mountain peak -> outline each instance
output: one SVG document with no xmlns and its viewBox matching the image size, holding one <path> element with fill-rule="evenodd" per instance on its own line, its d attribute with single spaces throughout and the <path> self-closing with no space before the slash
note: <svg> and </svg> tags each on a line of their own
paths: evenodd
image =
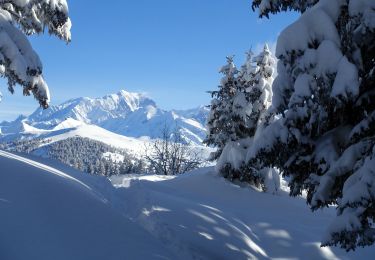
<svg viewBox="0 0 375 260">
<path fill-rule="evenodd" d="M 126 97 L 127 96 L 131 96 L 139 98 L 139 97 L 143 95 L 140 93 L 134 92 L 130 92 L 123 89 L 121 90 L 117 93 L 117 95 Z"/>
<path fill-rule="evenodd" d="M 142 93 L 133 92 L 129 92 L 125 90 L 121 90 L 116 94 L 119 98 L 124 100 L 132 111 L 134 112 L 136 110 L 140 108 L 144 108 L 151 105 L 156 107 L 156 103 L 150 98 L 144 94 Z"/>
<path fill-rule="evenodd" d="M 189 110 L 180 110 L 166 111 L 158 108 L 155 102 L 145 94 L 130 92 L 125 90 L 121 90 L 115 94 L 110 94 L 100 98 L 77 98 L 69 100 L 59 105 L 53 106 L 46 110 L 38 109 L 30 116 L 22 119 L 28 126 L 44 130 L 52 130 L 76 127 L 81 122 L 85 124 L 93 124 L 121 135 L 138 138 L 146 136 L 152 139 L 161 137 L 162 127 L 166 124 L 172 129 L 177 127 L 188 141 L 195 143 L 200 143 L 205 136 L 205 129 L 204 125 L 207 117 L 208 111 L 202 111 L 202 107 Z M 15 121 L 0 126 L 3 133 L 13 133 L 22 132 L 23 126 Z"/>
</svg>

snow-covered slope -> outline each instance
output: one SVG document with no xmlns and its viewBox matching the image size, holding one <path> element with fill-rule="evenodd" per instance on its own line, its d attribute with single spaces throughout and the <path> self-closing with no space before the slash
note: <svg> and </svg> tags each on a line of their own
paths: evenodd
<svg viewBox="0 0 375 260">
<path fill-rule="evenodd" d="M 208 111 L 204 106 L 195 109 L 176 111 L 166 111 L 158 108 L 154 101 L 142 94 L 127 92 L 123 90 L 118 93 L 99 98 L 79 98 L 68 101 L 58 106 L 51 106 L 48 110 L 38 109 L 28 117 L 21 116 L 12 122 L 0 122 L 0 142 L 11 142 L 16 140 L 33 139 L 37 138 L 43 140 L 45 145 L 72 137 L 84 137 L 126 150 L 137 157 L 144 155 L 146 148 L 156 139 L 162 137 L 163 131 L 166 126 L 171 131 L 177 127 L 182 137 L 206 158 L 213 150 L 202 145 L 202 141 L 206 134 L 205 123 Z M 44 151 L 38 151 L 42 156 Z"/>
<path fill-rule="evenodd" d="M 162 136 L 162 131 L 165 125 L 171 129 L 178 127 L 182 135 L 186 140 L 197 144 L 201 143 L 206 133 L 205 126 L 205 122 L 208 112 L 207 108 L 203 107 L 185 111 L 166 111 L 157 107 L 155 102 L 146 96 L 138 93 L 131 93 L 123 90 L 116 94 L 112 94 L 101 98 L 79 98 L 67 101 L 60 105 L 56 106 L 52 106 L 46 110 L 39 108 L 34 113 L 27 117 L 21 117 L 14 121 L 9 123 L 5 122 L 0 125 L 1 133 L 6 134 L 18 133 L 22 129 L 22 122 L 37 129 L 46 130 L 51 130 L 68 118 L 71 118 L 84 123 L 96 125 L 121 135 L 138 138 L 144 136 L 154 139 Z"/>
<path fill-rule="evenodd" d="M 78 259 L 82 260 L 117 259 L 174 259 L 157 239 L 129 219 L 125 217 L 110 204 L 106 194 L 101 192 L 113 189 L 109 182 L 103 178 L 86 175 L 71 170 L 64 172 L 34 161 L 0 151 L 0 259 L 24 260 L 22 259 L 55 260 Z"/>
<path fill-rule="evenodd" d="M 337 248 L 319 248 L 319 242 L 326 227 L 334 215 L 334 210 L 330 209 L 313 213 L 308 209 L 303 198 L 291 198 L 282 192 L 277 196 L 258 192 L 248 187 L 239 187 L 214 174 L 212 168 L 205 168 L 177 177 L 153 176 L 134 176 L 113 177 L 112 182 L 117 188 L 112 187 L 108 180 L 102 177 L 83 174 L 54 162 L 51 167 L 49 159 L 28 159 L 4 152 L 0 152 L 0 259 L 78 259 L 82 260 L 89 259 L 276 259 L 372 259 L 375 254 L 375 247 L 360 248 L 349 253 Z"/>
<path fill-rule="evenodd" d="M 95 125 L 89 124 L 70 118 L 69 118 L 49 129 L 38 129 L 28 124 L 29 123 L 21 119 L 17 124 L 13 124 L 12 128 L 18 130 L 13 133 L 9 133 L 0 135 L 0 142 L 9 142 L 15 140 L 26 139 L 33 139 L 37 138 L 44 141 L 41 147 L 73 137 L 82 137 L 101 142 L 108 145 L 125 150 L 130 154 L 134 155 L 135 157 L 140 158 L 145 155 L 146 147 L 151 147 L 154 141 L 149 138 L 135 138 L 117 134 Z M 214 149 L 198 144 L 192 143 L 191 148 L 200 153 L 204 158 L 208 158 L 209 155 Z M 35 153 L 44 156 L 42 148 L 40 151 L 35 151 Z"/>
<path fill-rule="evenodd" d="M 336 211 L 332 208 L 312 213 L 306 204 L 305 198 L 290 198 L 286 192 L 281 192 L 277 195 L 266 194 L 255 190 L 250 187 L 241 187 L 229 182 L 215 174 L 213 168 L 203 168 L 190 173 L 175 177 L 153 176 L 114 176 L 110 179 L 114 185 L 119 188 L 119 194 L 117 198 L 123 198 L 123 212 L 129 216 L 162 241 L 166 247 L 189 259 L 309 259 L 313 260 L 324 259 L 357 259 L 366 260 L 374 259 L 375 247 L 359 248 L 354 252 L 348 253 L 344 250 L 332 247 L 320 248 L 320 242 L 327 227 L 334 218 Z"/>
</svg>

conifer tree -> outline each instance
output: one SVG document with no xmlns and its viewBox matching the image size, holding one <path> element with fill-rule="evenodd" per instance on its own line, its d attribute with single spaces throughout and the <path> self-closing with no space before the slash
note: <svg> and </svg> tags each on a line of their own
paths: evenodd
<svg viewBox="0 0 375 260">
<path fill-rule="evenodd" d="M 248 152 L 248 165 L 276 166 L 285 175 L 290 177 L 291 195 L 300 195 L 303 189 L 307 191 L 307 201 L 313 210 L 330 205 L 337 205 L 337 216 L 323 240 L 323 245 L 339 245 L 348 250 L 354 249 L 358 246 L 366 246 L 375 243 L 375 157 L 375 65 L 375 0 L 343 0 L 297 1 L 263 1 L 253 1 L 253 6 L 260 8 L 260 15 L 291 9 L 305 11 L 297 21 L 285 29 L 279 36 L 276 54 L 279 59 L 278 68 L 278 75 L 273 85 L 273 93 L 272 110 L 279 115 L 267 126 Z M 314 8 L 305 9 L 316 2 Z"/>
<path fill-rule="evenodd" d="M 254 11 L 257 7 L 259 10 L 260 16 L 266 16 L 268 19 L 270 13 L 274 14 L 279 12 L 282 11 L 294 10 L 295 11 L 302 12 L 302 13 L 306 11 L 306 9 L 312 6 L 320 0 L 253 0 L 252 7 Z"/>
<path fill-rule="evenodd" d="M 252 145 L 257 129 L 264 123 L 266 114 L 271 101 L 272 92 L 271 87 L 273 80 L 273 70 L 275 61 L 267 45 L 265 45 L 263 51 L 258 55 L 254 57 L 251 51 L 247 53 L 246 61 L 237 77 L 237 90 L 232 102 L 232 113 L 231 117 L 233 128 L 235 129 L 232 140 L 228 140 L 218 161 L 217 166 L 217 170 L 225 177 L 231 179 L 237 179 L 251 183 L 257 186 L 263 186 L 266 170 L 268 175 L 269 169 L 258 169 L 254 167 L 249 168 L 245 163 L 247 149 Z"/>
<path fill-rule="evenodd" d="M 220 69 L 220 73 L 224 75 L 219 86 L 219 90 L 210 92 L 213 99 L 212 99 L 210 107 L 210 113 L 208 118 L 207 127 L 208 133 L 204 143 L 208 145 L 216 147 L 217 151 L 211 155 L 211 160 L 215 160 L 219 158 L 226 143 L 234 138 L 235 138 L 235 130 L 232 119 L 233 98 L 236 93 L 237 87 L 237 80 L 236 76 L 238 72 L 233 60 L 233 56 L 229 56 L 227 59 L 227 64 Z"/>
<path fill-rule="evenodd" d="M 26 35 L 39 34 L 47 28 L 49 33 L 55 35 L 66 42 L 70 42 L 70 33 L 71 23 L 68 14 L 68 7 L 65 0 L 25 0 L 21 1 L 17 0 L 2 0 L 0 4 L 0 75 L 8 80 L 8 89 L 12 94 L 14 91 L 14 86 L 18 84 L 23 87 L 23 94 L 28 95 L 33 94 L 43 108 L 47 108 L 50 97 L 48 87 L 42 76 L 42 64 L 38 56 L 32 48 L 26 36 Z"/>
<path fill-rule="evenodd" d="M 250 93 L 252 88 L 254 84 L 254 78 L 256 67 L 253 60 L 255 54 L 250 50 L 246 54 L 246 62 L 242 65 L 237 77 L 237 85 L 236 92 L 232 99 L 232 117 L 234 122 L 235 136 L 231 141 L 237 141 L 248 137 L 253 135 L 249 126 L 249 119 L 252 111 L 252 107 L 250 97 Z"/>
<path fill-rule="evenodd" d="M 272 84 L 274 80 L 273 75 L 276 62 L 272 55 L 267 44 L 265 44 L 262 52 L 253 59 L 256 65 L 251 73 L 251 76 L 246 86 L 247 97 L 249 102 L 251 105 L 251 113 L 247 124 L 250 131 L 250 136 L 254 136 L 256 131 L 260 125 L 265 123 L 268 108 L 270 107 L 272 100 Z"/>
</svg>

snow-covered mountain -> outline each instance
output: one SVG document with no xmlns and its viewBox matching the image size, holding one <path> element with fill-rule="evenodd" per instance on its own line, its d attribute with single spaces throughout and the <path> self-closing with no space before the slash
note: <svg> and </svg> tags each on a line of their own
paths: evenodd
<svg viewBox="0 0 375 260">
<path fill-rule="evenodd" d="M 88 98 L 86 97 L 73 99 L 56 106 L 52 106 L 46 110 L 40 108 L 27 117 L 20 117 L 16 120 L 12 122 L 4 122 L 0 124 L 1 132 L 3 135 L 16 134 L 30 129 L 51 130 L 60 125 L 60 128 L 65 128 L 60 124 L 69 119 L 73 119 L 79 122 L 96 125 L 112 132 L 129 137 L 148 137 L 152 139 L 160 137 L 163 129 L 166 125 L 170 129 L 178 128 L 181 134 L 185 140 L 196 144 L 200 144 L 204 138 L 206 133 L 205 124 L 208 112 L 207 108 L 203 106 L 198 108 L 184 111 L 178 110 L 168 111 L 160 109 L 153 100 L 142 94 L 129 92 L 122 90 L 118 93 L 109 95 L 101 98 Z"/>
</svg>

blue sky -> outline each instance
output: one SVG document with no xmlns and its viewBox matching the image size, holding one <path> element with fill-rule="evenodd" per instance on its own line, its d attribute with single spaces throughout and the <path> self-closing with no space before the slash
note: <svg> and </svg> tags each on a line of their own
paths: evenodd
<svg viewBox="0 0 375 260">
<path fill-rule="evenodd" d="M 297 17 L 294 13 L 290 13 L 273 16 L 270 20 L 258 18 L 258 14 L 251 11 L 250 0 L 145 0 L 109 1 L 105 4 L 101 1 L 80 0 L 76 1 L 68 1 L 72 23 L 72 42 L 68 45 L 47 34 L 31 38 L 32 45 L 39 54 L 44 66 L 44 76 L 49 85 L 52 96 L 52 104 L 58 104 L 68 99 L 83 96 L 98 97 L 117 92 L 121 89 L 137 92 L 145 92 L 157 102 L 160 107 L 167 109 L 183 109 L 209 103 L 209 97 L 205 91 L 217 88 L 220 76 L 217 71 L 225 62 L 225 55 L 235 54 L 238 67 L 244 61 L 244 52 L 252 46 L 255 48 L 266 42 L 274 44 L 280 31 Z M 18 87 L 14 96 L 6 91 L 6 81 L 1 81 L 1 88 L 4 98 L 0 105 L 0 121 L 13 119 L 20 114 L 31 114 L 38 106 L 37 102 L 29 97 L 22 97 L 22 89 Z"/>
</svg>

